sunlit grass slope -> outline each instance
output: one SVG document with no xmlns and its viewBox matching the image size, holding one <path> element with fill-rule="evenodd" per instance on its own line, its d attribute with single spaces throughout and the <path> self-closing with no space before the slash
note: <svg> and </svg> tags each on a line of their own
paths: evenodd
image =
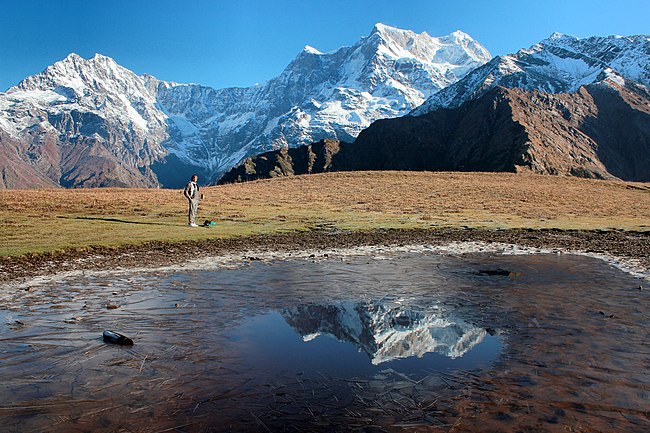
<svg viewBox="0 0 650 433">
<path fill-rule="evenodd" d="M 199 208 L 199 224 L 207 219 L 218 222 L 214 228 L 189 228 L 186 224 L 186 202 L 180 190 L 109 189 L 0 191 L 0 257 L 68 249 L 82 249 L 87 246 L 116 246 L 152 241 L 176 241 L 319 229 L 368 230 L 383 228 L 424 228 L 453 227 L 500 228 L 617 229 L 650 231 L 650 184 L 519 174 L 400 172 L 354 172 L 280 178 L 246 183 L 203 188 L 206 197 Z"/>
</svg>

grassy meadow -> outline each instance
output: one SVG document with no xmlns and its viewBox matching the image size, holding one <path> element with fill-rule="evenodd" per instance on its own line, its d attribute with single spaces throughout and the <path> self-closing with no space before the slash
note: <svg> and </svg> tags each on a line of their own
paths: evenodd
<svg viewBox="0 0 650 433">
<path fill-rule="evenodd" d="M 168 242 L 321 229 L 368 230 L 383 228 L 431 228 L 444 227 L 561 229 L 650 231 L 650 184 L 508 173 L 353 172 L 289 177 L 238 184 L 201 188 L 206 197 L 199 207 L 199 224 L 207 219 L 218 222 L 214 228 L 187 228 L 187 204 L 180 190 L 158 189 L 100 189 L 0 190 L 0 256 L 12 256 L 97 246 L 118 246 L 155 240 Z"/>
</svg>

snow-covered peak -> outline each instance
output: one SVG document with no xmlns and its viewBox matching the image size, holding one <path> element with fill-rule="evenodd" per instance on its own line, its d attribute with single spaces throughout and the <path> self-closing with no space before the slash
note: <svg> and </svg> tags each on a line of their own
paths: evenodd
<svg viewBox="0 0 650 433">
<path fill-rule="evenodd" d="M 565 34 L 560 32 L 553 32 L 548 38 L 541 42 L 548 41 L 559 41 L 565 39 L 576 39 L 574 36 Z"/>
<path fill-rule="evenodd" d="M 465 40 L 472 39 L 471 36 L 464 32 L 460 30 L 456 30 L 448 36 L 457 40 Z"/>
<path fill-rule="evenodd" d="M 352 141 L 360 131 L 377 119 L 395 117 L 408 113 L 432 94 L 454 82 L 490 58 L 489 53 L 475 41 L 458 32 L 454 35 L 434 38 L 425 33 L 418 34 L 377 23 L 369 35 L 353 44 L 325 53 L 308 45 L 302 49 L 280 75 L 265 82 L 248 88 L 211 89 L 200 86 L 157 84 L 158 103 L 170 117 L 172 139 L 179 144 L 173 151 L 180 159 L 197 161 L 196 155 L 189 158 L 187 149 L 197 149 L 201 162 L 216 172 L 229 169 L 246 156 L 288 146 L 295 147 L 328 138 Z M 205 148 L 236 149 L 226 156 L 205 155 Z M 204 145 L 200 140 L 210 140 L 210 144 Z"/>
<path fill-rule="evenodd" d="M 111 58 L 97 53 L 88 60 L 76 54 L 72 53 L 62 60 L 53 64 L 40 73 L 25 79 L 5 93 L 13 104 L 29 103 L 50 111 L 67 112 L 74 110 L 90 111 L 116 120 L 127 128 L 135 127 L 147 132 L 152 128 L 157 131 L 164 128 L 165 116 L 155 106 L 155 97 L 142 79 L 131 71 L 121 66 Z"/>
<path fill-rule="evenodd" d="M 478 52 L 475 55 L 479 57 L 485 61 L 489 60 L 491 56 L 487 50 L 479 44 L 468 34 L 460 30 L 456 30 L 448 35 L 435 38 L 444 43 L 451 44 L 456 44 L 465 47 L 476 45 L 474 49 Z"/>
<path fill-rule="evenodd" d="M 98 54 L 89 59 L 85 59 L 73 52 L 64 59 L 53 64 L 40 73 L 29 77 L 22 81 L 16 86 L 9 89 L 8 93 L 19 91 L 33 91 L 37 90 L 46 91 L 61 87 L 65 87 L 72 90 L 78 95 L 86 94 L 91 91 L 104 92 L 112 90 L 120 92 L 141 90 L 141 83 L 136 75 L 129 70 L 117 64 L 112 58 Z"/>
<path fill-rule="evenodd" d="M 583 38 L 560 33 L 554 33 L 548 38 L 530 48 L 530 51 L 538 51 L 547 47 L 561 47 L 596 59 L 607 60 L 615 57 L 628 56 L 634 52 L 648 54 L 648 45 L 650 42 L 650 36 L 646 35 L 642 35 L 622 36 L 618 35 L 602 36 L 595 36 Z M 604 53 L 609 53 L 609 55 L 604 55 Z"/>
<path fill-rule="evenodd" d="M 371 32 L 371 35 L 376 33 L 388 36 L 395 35 L 399 36 L 405 33 L 415 34 L 409 30 L 404 30 L 378 22 L 374 26 Z"/>
<path fill-rule="evenodd" d="M 324 54 L 315 48 L 309 45 L 307 45 L 303 48 L 303 52 L 310 54 L 319 55 Z"/>
<path fill-rule="evenodd" d="M 154 76 L 147 73 L 145 73 L 139 76 L 145 82 L 145 84 L 150 84 L 148 83 L 155 84 L 162 83 L 164 82 L 160 80 L 155 77 Z"/>
<path fill-rule="evenodd" d="M 83 57 L 73 52 L 72 52 L 62 60 L 59 62 L 73 64 L 84 61 Z"/>
<path fill-rule="evenodd" d="M 180 83 L 172 81 L 167 81 L 161 80 L 150 74 L 146 73 L 139 76 L 144 85 L 154 97 L 157 96 L 157 90 L 159 86 L 169 89 L 170 88 L 180 86 L 199 86 L 195 84 Z"/>
<path fill-rule="evenodd" d="M 113 59 L 109 57 L 99 53 L 95 53 L 93 57 L 90 59 L 95 60 L 101 60 L 106 61 L 106 60 L 114 62 L 114 60 Z"/>
<path fill-rule="evenodd" d="M 266 84 L 266 88 L 278 86 L 289 87 L 277 98 L 284 99 L 293 106 L 304 101 L 310 101 L 319 106 L 325 101 L 335 98 L 361 98 L 373 97 L 396 100 L 393 106 L 401 111 L 419 105 L 429 96 L 459 79 L 472 69 L 488 61 L 490 56 L 486 49 L 462 32 L 440 37 L 432 37 L 425 33 L 417 34 L 409 30 L 404 30 L 378 23 L 368 35 L 352 46 L 324 54 L 309 46 L 305 47 L 280 75 Z M 368 119 L 367 113 L 356 113 L 351 119 Z M 343 105 L 354 106 L 359 102 L 350 102 Z M 393 117 L 388 112 L 379 117 Z M 375 119 L 374 115 L 362 127 Z M 374 105 L 384 104 L 378 100 Z M 341 113 L 348 118 L 350 113 Z M 351 140 L 354 136 L 342 138 Z"/>
<path fill-rule="evenodd" d="M 410 30 L 406 30 L 386 25 L 382 23 L 377 23 L 373 28 L 368 38 L 372 38 L 375 34 L 387 41 L 392 40 L 396 41 L 402 44 L 401 40 L 402 41 L 412 40 L 413 38 L 418 37 L 416 33 Z"/>
<path fill-rule="evenodd" d="M 420 115 L 444 107 L 451 108 L 460 106 L 465 101 L 476 98 L 492 87 L 499 86 L 529 90 L 537 90 L 549 93 L 565 93 L 577 91 L 581 86 L 598 82 L 606 78 L 617 83 L 628 80 L 650 87 L 650 37 L 643 35 L 622 37 L 616 36 L 580 38 L 560 33 L 556 33 L 529 48 L 519 50 L 517 53 L 498 57 L 471 72 L 459 82 L 434 95 L 412 114 Z"/>
<path fill-rule="evenodd" d="M 490 60 L 492 55 L 486 49 L 467 34 L 459 30 L 445 36 L 433 37 L 425 32 L 418 34 L 410 30 L 404 30 L 378 23 L 369 36 L 361 42 L 378 44 L 377 51 L 390 57 L 399 58 L 405 58 L 412 57 L 424 62 L 458 64 L 472 61 L 482 64 Z"/>
</svg>

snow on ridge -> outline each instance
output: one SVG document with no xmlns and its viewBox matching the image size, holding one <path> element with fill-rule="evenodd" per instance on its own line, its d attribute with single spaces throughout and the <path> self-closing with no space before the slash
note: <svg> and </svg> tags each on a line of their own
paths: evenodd
<svg viewBox="0 0 650 433">
<path fill-rule="evenodd" d="M 650 37 L 645 35 L 630 36 L 624 37 L 616 36 L 580 38 L 560 33 L 554 33 L 548 38 L 528 48 L 523 48 L 515 53 L 496 57 L 486 64 L 475 69 L 458 82 L 433 95 L 419 107 L 412 111 L 411 115 L 420 115 L 442 108 L 454 108 L 471 99 L 475 99 L 494 86 L 519 87 L 525 90 L 536 90 L 553 93 L 567 93 L 577 91 L 581 86 L 597 82 L 611 69 L 615 74 L 615 80 L 627 79 L 650 87 Z"/>
<path fill-rule="evenodd" d="M 306 45 L 303 49 L 303 51 L 308 53 L 310 54 L 320 55 L 324 54 L 312 46 Z"/>
<path fill-rule="evenodd" d="M 453 50 L 457 53 L 463 53 L 476 62 L 483 63 L 489 61 L 492 57 L 489 52 L 466 33 L 461 31 L 457 30 L 446 36 L 433 37 L 425 32 L 418 34 L 410 30 L 404 30 L 378 23 L 371 34 L 380 34 L 385 40 L 384 50 L 389 53 L 393 48 L 395 56 L 404 58 L 413 57 L 425 62 L 444 63 L 445 51 Z"/>
<path fill-rule="evenodd" d="M 65 58 L 47 67 L 43 72 L 29 77 L 3 94 L 16 103 L 31 103 L 46 111 L 57 112 L 75 110 L 103 113 L 102 118 L 119 119 L 123 125 L 132 125 L 147 134 L 151 128 L 158 129 L 164 124 L 166 116 L 155 107 L 155 96 L 151 94 L 147 88 L 145 80 L 118 64 L 114 59 L 97 53 L 89 59 L 85 59 L 73 52 Z"/>
</svg>

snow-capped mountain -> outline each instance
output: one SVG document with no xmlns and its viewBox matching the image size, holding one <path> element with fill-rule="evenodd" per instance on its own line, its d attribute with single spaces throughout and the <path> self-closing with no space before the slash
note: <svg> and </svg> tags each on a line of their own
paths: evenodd
<svg viewBox="0 0 650 433">
<path fill-rule="evenodd" d="M 8 158 L 1 168 L 6 187 L 53 186 L 149 186 L 157 184 L 156 177 L 149 166 L 167 154 L 162 144 L 166 138 L 166 117 L 156 106 L 156 101 L 145 87 L 141 78 L 104 56 L 96 55 L 87 61 L 74 53 L 54 64 L 41 73 L 27 78 L 18 85 L 0 94 L 0 129 L 5 135 L 0 140 L 0 147 Z M 21 183 L 12 185 L 8 170 L 35 173 L 40 182 L 35 185 Z"/>
<path fill-rule="evenodd" d="M 431 112 L 439 108 L 457 108 L 466 101 L 477 98 L 492 88 L 499 86 L 529 90 L 536 90 L 553 94 L 576 92 L 581 86 L 609 79 L 622 84 L 625 79 L 650 87 L 650 37 L 645 35 L 623 37 L 619 36 L 578 38 L 572 36 L 556 33 L 528 49 L 523 49 L 512 55 L 498 56 L 470 73 L 460 81 L 435 94 L 413 112 L 414 116 Z"/>
<path fill-rule="evenodd" d="M 323 334 L 329 334 L 342 341 L 351 342 L 367 354 L 375 365 L 401 358 L 420 357 L 429 352 L 435 352 L 451 358 L 461 357 L 484 339 L 488 333 L 483 329 L 478 328 L 462 320 L 455 318 L 438 308 L 426 312 L 398 305 L 389 306 L 383 304 L 342 302 L 329 305 L 307 305 L 286 309 L 281 313 L 286 322 L 296 330 L 307 342 Z"/>
<path fill-rule="evenodd" d="M 138 76 L 107 57 L 99 55 L 87 60 L 73 54 L 0 94 L 0 152 L 5 163 L 0 165 L 2 185 L 7 187 L 56 186 L 176 186 L 185 181 L 189 172 L 198 172 L 204 181 L 212 181 L 247 156 L 286 146 L 294 147 L 324 138 L 351 139 L 376 119 L 400 116 L 409 112 L 432 95 L 463 77 L 470 71 L 491 59 L 489 54 L 479 43 L 460 31 L 438 38 L 377 24 L 369 35 L 352 46 L 326 54 L 307 46 L 279 76 L 259 85 L 246 88 L 215 89 L 200 85 L 165 82 L 148 75 Z"/>
<path fill-rule="evenodd" d="M 257 86 L 216 90 L 197 85 L 172 85 L 149 79 L 149 86 L 156 89 L 156 97 L 165 113 L 169 116 L 171 141 L 165 146 L 182 161 L 199 161 L 212 175 L 221 174 L 247 156 L 286 146 L 295 147 L 325 138 L 351 139 L 376 119 L 394 117 L 408 113 L 437 91 L 457 81 L 473 69 L 491 59 L 488 51 L 467 35 L 458 31 L 448 36 L 438 38 L 377 24 L 369 36 L 362 39 L 354 45 L 326 54 L 308 46 L 295 58 L 279 76 Z"/>
</svg>

